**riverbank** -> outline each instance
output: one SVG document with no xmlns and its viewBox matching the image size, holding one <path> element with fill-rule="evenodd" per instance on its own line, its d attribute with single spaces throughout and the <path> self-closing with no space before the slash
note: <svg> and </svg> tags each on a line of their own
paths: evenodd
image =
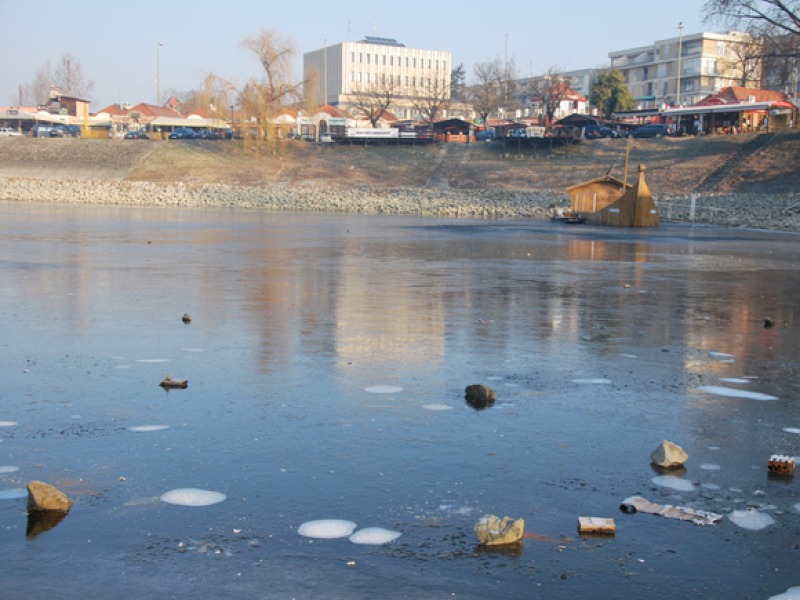
<svg viewBox="0 0 800 600">
<path fill-rule="evenodd" d="M 287 144 L 274 154 L 265 156 L 241 143 L 211 142 L 146 142 L 111 140 L 19 139 L 0 141 L 0 201 L 191 207 L 203 207 L 432 216 L 454 218 L 546 218 L 554 207 L 568 206 L 566 186 L 611 172 L 623 178 L 625 140 L 599 140 L 554 152 L 489 144 L 389 147 L 325 146 L 296 142 Z M 697 193 L 700 184 L 740 150 L 747 140 L 735 138 L 642 140 L 632 147 L 633 161 L 647 163 L 649 185 L 664 220 L 689 221 L 729 226 L 800 232 L 800 197 L 795 157 L 800 137 L 791 134 L 770 142 L 756 157 L 732 168 L 716 193 Z"/>
</svg>

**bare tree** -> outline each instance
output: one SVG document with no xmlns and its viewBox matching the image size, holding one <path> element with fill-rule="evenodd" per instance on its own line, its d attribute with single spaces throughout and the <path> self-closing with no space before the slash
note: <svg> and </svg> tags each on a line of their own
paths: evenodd
<svg viewBox="0 0 800 600">
<path fill-rule="evenodd" d="M 763 52 L 763 41 L 754 33 L 748 33 L 739 41 L 731 44 L 731 50 L 726 59 L 727 65 L 737 76 L 738 82 L 741 87 L 748 87 L 748 83 L 758 85 L 760 80 Z"/>
<path fill-rule="evenodd" d="M 778 32 L 796 36 L 800 36 L 800 0 L 707 0 L 703 10 L 707 20 L 724 22 L 731 25 L 749 29 L 750 23 L 758 29 L 773 28 Z"/>
<path fill-rule="evenodd" d="M 428 79 L 422 84 L 414 88 L 410 100 L 415 110 L 423 120 L 425 120 L 432 129 L 434 123 L 444 110 L 449 106 L 450 98 L 450 88 L 444 79 L 435 78 L 433 79 Z"/>
<path fill-rule="evenodd" d="M 258 33 L 244 38 L 241 43 L 243 48 L 252 52 L 258 60 L 263 71 L 260 77 L 249 80 L 239 93 L 243 113 L 257 124 L 260 134 L 257 138 L 265 140 L 268 148 L 275 149 L 278 137 L 272 123 L 274 118 L 282 111 L 293 105 L 300 97 L 302 81 L 292 81 L 291 68 L 296 51 L 293 43 L 272 30 L 263 30 Z"/>
<path fill-rule="evenodd" d="M 376 128 L 380 119 L 382 118 L 392 105 L 396 96 L 396 88 L 393 78 L 389 76 L 363 85 L 358 88 L 348 102 L 351 112 L 355 115 L 370 121 L 372 127 Z"/>
<path fill-rule="evenodd" d="M 767 35 L 763 38 L 762 73 L 762 85 L 767 88 L 791 92 L 791 87 L 796 84 L 796 72 L 800 58 L 800 36 L 783 35 Z"/>
<path fill-rule="evenodd" d="M 468 92 L 474 109 L 485 124 L 491 114 L 497 114 L 504 104 L 504 71 L 502 63 L 498 60 L 476 63 L 473 68 L 474 84 L 470 86 Z"/>
<path fill-rule="evenodd" d="M 549 124 L 551 124 L 557 111 L 563 101 L 568 99 L 572 93 L 571 83 L 568 77 L 566 77 L 560 69 L 556 67 L 550 67 L 543 76 L 532 79 L 530 85 L 530 95 L 534 103 L 538 105 Z"/>
<path fill-rule="evenodd" d="M 48 61 L 38 67 L 31 81 L 21 85 L 20 101 L 22 104 L 39 105 L 46 103 L 50 96 L 51 90 L 55 88 L 62 94 L 88 99 L 94 89 L 94 81 L 85 77 L 81 63 L 68 51 L 61 58 L 54 69 Z"/>
</svg>

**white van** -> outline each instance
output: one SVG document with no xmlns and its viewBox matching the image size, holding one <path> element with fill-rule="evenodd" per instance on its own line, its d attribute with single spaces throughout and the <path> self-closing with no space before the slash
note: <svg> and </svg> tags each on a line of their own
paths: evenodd
<svg viewBox="0 0 800 600">
<path fill-rule="evenodd" d="M 23 135 L 16 130 L 9 127 L 0 127 L 0 137 L 13 137 L 20 136 Z"/>
</svg>

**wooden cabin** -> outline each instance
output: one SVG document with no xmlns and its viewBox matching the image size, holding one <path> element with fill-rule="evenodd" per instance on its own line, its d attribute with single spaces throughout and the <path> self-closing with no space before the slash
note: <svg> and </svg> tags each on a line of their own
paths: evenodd
<svg viewBox="0 0 800 600">
<path fill-rule="evenodd" d="M 619 199 L 627 188 L 633 187 L 620 180 L 607 174 L 606 176 L 577 184 L 567 188 L 570 197 L 571 211 L 583 214 L 596 212 L 605 208 Z"/>
<path fill-rule="evenodd" d="M 632 186 L 619 181 L 619 185 L 624 185 L 627 189 L 616 199 L 602 208 L 595 211 L 579 211 L 587 223 L 605 225 L 632 227 L 657 227 L 659 223 L 658 211 L 645 180 L 646 165 L 640 165 L 637 182 Z"/>
</svg>

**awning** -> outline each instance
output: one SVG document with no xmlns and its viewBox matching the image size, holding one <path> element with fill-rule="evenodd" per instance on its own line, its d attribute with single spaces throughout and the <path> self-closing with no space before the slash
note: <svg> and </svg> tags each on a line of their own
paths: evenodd
<svg viewBox="0 0 800 600">
<path fill-rule="evenodd" d="M 694 106 L 661 110 L 662 115 L 667 117 L 719 113 L 735 113 L 748 112 L 762 110 L 767 110 L 773 106 L 776 102 L 751 102 L 746 103 Z"/>
</svg>

